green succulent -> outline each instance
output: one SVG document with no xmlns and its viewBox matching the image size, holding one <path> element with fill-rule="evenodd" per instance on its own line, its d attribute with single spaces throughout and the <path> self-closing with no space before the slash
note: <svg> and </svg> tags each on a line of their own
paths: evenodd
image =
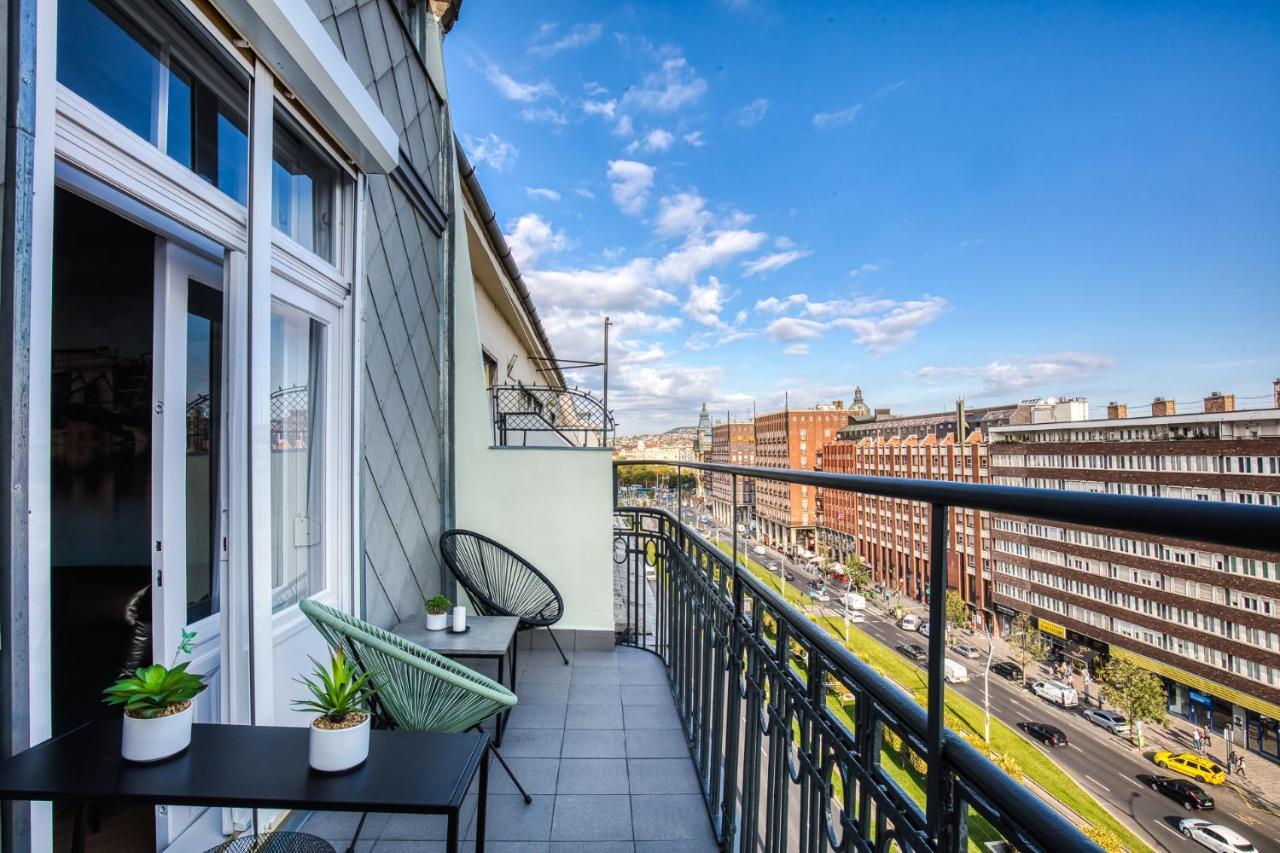
<svg viewBox="0 0 1280 853">
<path fill-rule="evenodd" d="M 207 688 L 202 678 L 186 671 L 190 662 L 177 663 L 178 655 L 191 653 L 196 633 L 182 629 L 181 638 L 176 650 L 173 663 L 168 667 L 158 664 L 137 669 L 132 676 L 122 678 L 104 690 L 104 703 L 111 705 L 123 705 L 125 713 L 136 718 L 152 718 L 166 713 L 171 707 L 187 703 Z"/>
<path fill-rule="evenodd" d="M 355 669 L 348 665 L 343 652 L 340 648 L 331 654 L 328 668 L 313 658 L 314 678 L 300 678 L 294 679 L 309 690 L 313 698 L 293 700 L 292 704 L 296 709 L 314 711 L 334 722 L 340 722 L 353 713 L 363 711 L 361 707 L 372 695 L 374 691 L 368 684 L 368 674 L 356 675 Z"/>
<path fill-rule="evenodd" d="M 433 615 L 440 615 L 448 612 L 452 604 L 451 600 L 447 597 L 443 595 L 437 595 L 425 601 L 426 612 Z"/>
</svg>

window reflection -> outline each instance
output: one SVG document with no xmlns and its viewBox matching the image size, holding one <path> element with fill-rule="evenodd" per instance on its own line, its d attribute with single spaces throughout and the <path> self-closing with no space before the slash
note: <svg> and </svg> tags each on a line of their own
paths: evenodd
<svg viewBox="0 0 1280 853">
<path fill-rule="evenodd" d="M 272 220 L 274 227 L 324 259 L 333 262 L 333 222 L 336 190 L 338 186 L 338 168 L 331 160 L 303 141 L 281 116 L 277 114 L 273 135 L 272 204 Z"/>
</svg>

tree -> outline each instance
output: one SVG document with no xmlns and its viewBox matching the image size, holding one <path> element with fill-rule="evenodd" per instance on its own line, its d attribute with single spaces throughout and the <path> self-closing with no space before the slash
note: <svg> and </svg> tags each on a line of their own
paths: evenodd
<svg viewBox="0 0 1280 853">
<path fill-rule="evenodd" d="M 1048 652 L 1047 644 L 1030 615 L 1023 613 L 1017 616 L 1013 622 L 1012 631 L 1009 641 L 1013 651 L 1013 656 L 1023 671 L 1022 682 L 1025 683 L 1025 671 L 1032 662 L 1042 660 Z"/>
<path fill-rule="evenodd" d="M 870 571 L 862 562 L 859 556 L 855 554 L 848 557 L 844 562 L 845 572 L 851 590 L 862 594 L 870 587 L 871 581 Z"/>
<path fill-rule="evenodd" d="M 1142 723 L 1162 724 L 1166 723 L 1166 691 L 1159 677 L 1129 660 L 1113 656 L 1099 671 L 1098 679 L 1101 683 L 1101 699 L 1119 709 L 1130 721 L 1130 739 L 1139 746 L 1143 746 Z"/>
<path fill-rule="evenodd" d="M 948 626 L 955 629 L 967 629 L 972 627 L 973 621 L 968 603 L 964 599 L 956 590 L 947 589 L 945 603 L 945 613 Z"/>
</svg>

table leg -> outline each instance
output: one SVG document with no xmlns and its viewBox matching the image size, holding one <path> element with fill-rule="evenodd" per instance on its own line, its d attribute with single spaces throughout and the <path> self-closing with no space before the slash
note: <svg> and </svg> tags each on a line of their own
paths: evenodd
<svg viewBox="0 0 1280 853">
<path fill-rule="evenodd" d="M 475 853 L 483 853 L 485 845 L 486 813 L 489 763 L 490 759 L 489 748 L 486 748 L 479 770 L 480 777 L 477 803 Z"/>
<path fill-rule="evenodd" d="M 86 841 L 86 824 L 87 818 L 86 814 L 87 806 L 84 802 L 78 802 L 74 809 L 71 846 L 73 853 L 84 853 Z"/>
<path fill-rule="evenodd" d="M 507 709 L 498 715 L 496 722 L 496 730 L 495 745 L 501 747 L 503 738 L 505 731 L 507 719 L 510 709 Z M 498 673 L 498 684 L 504 683 L 504 665 L 506 662 L 506 654 L 497 657 Z M 514 669 L 512 675 L 512 682 L 514 682 Z"/>
<path fill-rule="evenodd" d="M 450 811 L 447 816 L 447 837 L 446 848 L 449 853 L 458 853 L 459 849 L 459 809 L 455 809 Z"/>
</svg>

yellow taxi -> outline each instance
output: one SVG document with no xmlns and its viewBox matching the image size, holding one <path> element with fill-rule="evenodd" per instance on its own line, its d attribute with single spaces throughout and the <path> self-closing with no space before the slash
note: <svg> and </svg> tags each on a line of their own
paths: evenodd
<svg viewBox="0 0 1280 853">
<path fill-rule="evenodd" d="M 1181 773 L 1209 784 L 1216 785 L 1222 784 L 1226 778 L 1225 770 L 1212 760 L 1193 753 L 1183 753 L 1177 754 L 1167 751 L 1156 752 L 1152 759 L 1157 766 Z"/>
</svg>

